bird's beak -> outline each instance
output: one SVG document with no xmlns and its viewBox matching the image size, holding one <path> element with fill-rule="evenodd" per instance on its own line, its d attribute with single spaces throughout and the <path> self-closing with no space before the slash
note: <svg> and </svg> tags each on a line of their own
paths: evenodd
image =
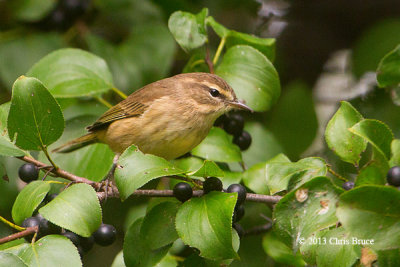
<svg viewBox="0 0 400 267">
<path fill-rule="evenodd" d="M 248 110 L 246 111 L 254 112 L 254 110 L 253 110 L 249 107 L 243 103 L 240 102 L 236 100 L 236 101 L 229 102 L 229 105 L 235 109 Z"/>
</svg>

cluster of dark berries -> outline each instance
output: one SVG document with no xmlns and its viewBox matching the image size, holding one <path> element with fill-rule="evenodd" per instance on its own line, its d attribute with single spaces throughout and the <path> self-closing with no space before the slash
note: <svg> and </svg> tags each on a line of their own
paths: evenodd
<svg viewBox="0 0 400 267">
<path fill-rule="evenodd" d="M 243 116 L 237 113 L 233 113 L 228 115 L 223 115 L 216 120 L 215 125 L 216 126 L 222 127 L 226 132 L 234 136 L 233 141 L 233 143 L 239 146 L 239 147 L 242 151 L 247 150 L 250 146 L 252 141 L 251 136 L 248 132 L 243 130 L 244 126 L 244 120 Z"/>
<path fill-rule="evenodd" d="M 90 0 L 58 0 L 56 6 L 44 19 L 37 23 L 37 26 L 45 30 L 60 30 L 62 31 L 67 29 L 73 25 L 77 19 L 81 17 L 86 13 L 89 8 L 90 4 Z"/>
<path fill-rule="evenodd" d="M 35 165 L 30 163 L 26 163 L 21 166 L 18 171 L 18 174 L 21 180 L 27 183 L 38 179 L 39 175 L 39 168 Z"/>
<path fill-rule="evenodd" d="M 389 170 L 387 174 L 387 180 L 388 184 L 396 187 L 400 187 L 400 166 L 395 166 L 390 169 Z"/>
<path fill-rule="evenodd" d="M 247 191 L 246 191 L 245 187 L 239 184 L 232 184 L 227 188 L 226 192 L 231 193 L 237 193 L 237 200 L 234 211 L 232 220 L 233 226 L 241 237 L 244 233 L 243 229 L 237 222 L 241 220 L 245 213 L 244 205 L 243 205 L 246 198 Z M 181 183 L 176 184 L 173 189 L 173 193 L 176 198 L 182 202 L 189 200 L 193 196 L 193 192 L 192 188 L 189 184 L 184 182 L 179 182 Z M 206 194 L 212 191 L 223 191 L 223 186 L 222 181 L 216 177 L 208 177 L 203 184 L 203 188 L 204 194 Z"/>
<path fill-rule="evenodd" d="M 76 234 L 70 231 L 64 229 L 50 222 L 38 213 L 37 215 L 25 219 L 21 226 L 25 228 L 38 226 L 38 231 L 36 239 L 39 239 L 47 235 L 52 234 L 60 234 L 68 238 L 76 247 L 81 257 L 91 249 L 95 243 L 102 246 L 108 246 L 112 244 L 116 239 L 116 230 L 114 226 L 107 224 L 103 224 L 89 237 L 83 237 Z M 55 193 L 55 194 L 46 195 L 45 202 L 51 201 L 59 195 Z M 30 243 L 34 235 L 33 234 L 23 237 Z"/>
</svg>

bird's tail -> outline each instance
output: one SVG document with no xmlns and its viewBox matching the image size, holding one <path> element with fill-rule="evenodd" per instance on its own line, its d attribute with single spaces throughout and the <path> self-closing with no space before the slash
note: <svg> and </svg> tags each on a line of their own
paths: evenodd
<svg viewBox="0 0 400 267">
<path fill-rule="evenodd" d="M 98 142 L 98 140 L 95 134 L 93 133 L 88 133 L 88 134 L 72 140 L 65 144 L 53 150 L 52 151 L 52 152 L 63 153 L 67 153 L 81 148 L 90 144 L 92 144 Z"/>
</svg>

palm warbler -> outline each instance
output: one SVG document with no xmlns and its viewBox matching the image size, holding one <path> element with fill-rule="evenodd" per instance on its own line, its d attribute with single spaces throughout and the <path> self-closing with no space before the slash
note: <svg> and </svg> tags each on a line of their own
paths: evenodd
<svg viewBox="0 0 400 267">
<path fill-rule="evenodd" d="M 248 106 L 239 102 L 232 88 L 221 78 L 215 75 L 206 73 L 186 73 L 167 78 L 147 85 L 135 92 L 103 114 L 95 123 L 87 128 L 90 133 L 73 140 L 54 150 L 54 152 L 69 152 L 90 144 L 98 142 L 107 144 L 115 153 L 120 154 L 131 145 L 135 145 L 143 152 L 162 157 L 168 160 L 174 159 L 190 151 L 202 141 L 207 135 L 215 120 L 221 115 L 233 109 L 242 109 L 252 111 Z"/>
</svg>

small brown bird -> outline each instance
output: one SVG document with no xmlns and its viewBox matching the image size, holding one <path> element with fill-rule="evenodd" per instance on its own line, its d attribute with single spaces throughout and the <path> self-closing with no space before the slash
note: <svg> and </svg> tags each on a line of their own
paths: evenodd
<svg viewBox="0 0 400 267">
<path fill-rule="evenodd" d="M 97 142 L 106 143 L 118 155 L 131 145 L 135 145 L 143 152 L 162 157 L 168 160 L 174 159 L 190 151 L 202 141 L 207 135 L 215 120 L 223 114 L 233 109 L 242 109 L 252 111 L 249 107 L 238 101 L 233 89 L 221 78 L 216 75 L 205 73 L 184 73 L 152 83 L 136 91 L 124 100 L 104 113 L 95 123 L 87 128 L 89 133 L 71 141 L 52 151 L 56 152 L 69 152 Z"/>
</svg>

